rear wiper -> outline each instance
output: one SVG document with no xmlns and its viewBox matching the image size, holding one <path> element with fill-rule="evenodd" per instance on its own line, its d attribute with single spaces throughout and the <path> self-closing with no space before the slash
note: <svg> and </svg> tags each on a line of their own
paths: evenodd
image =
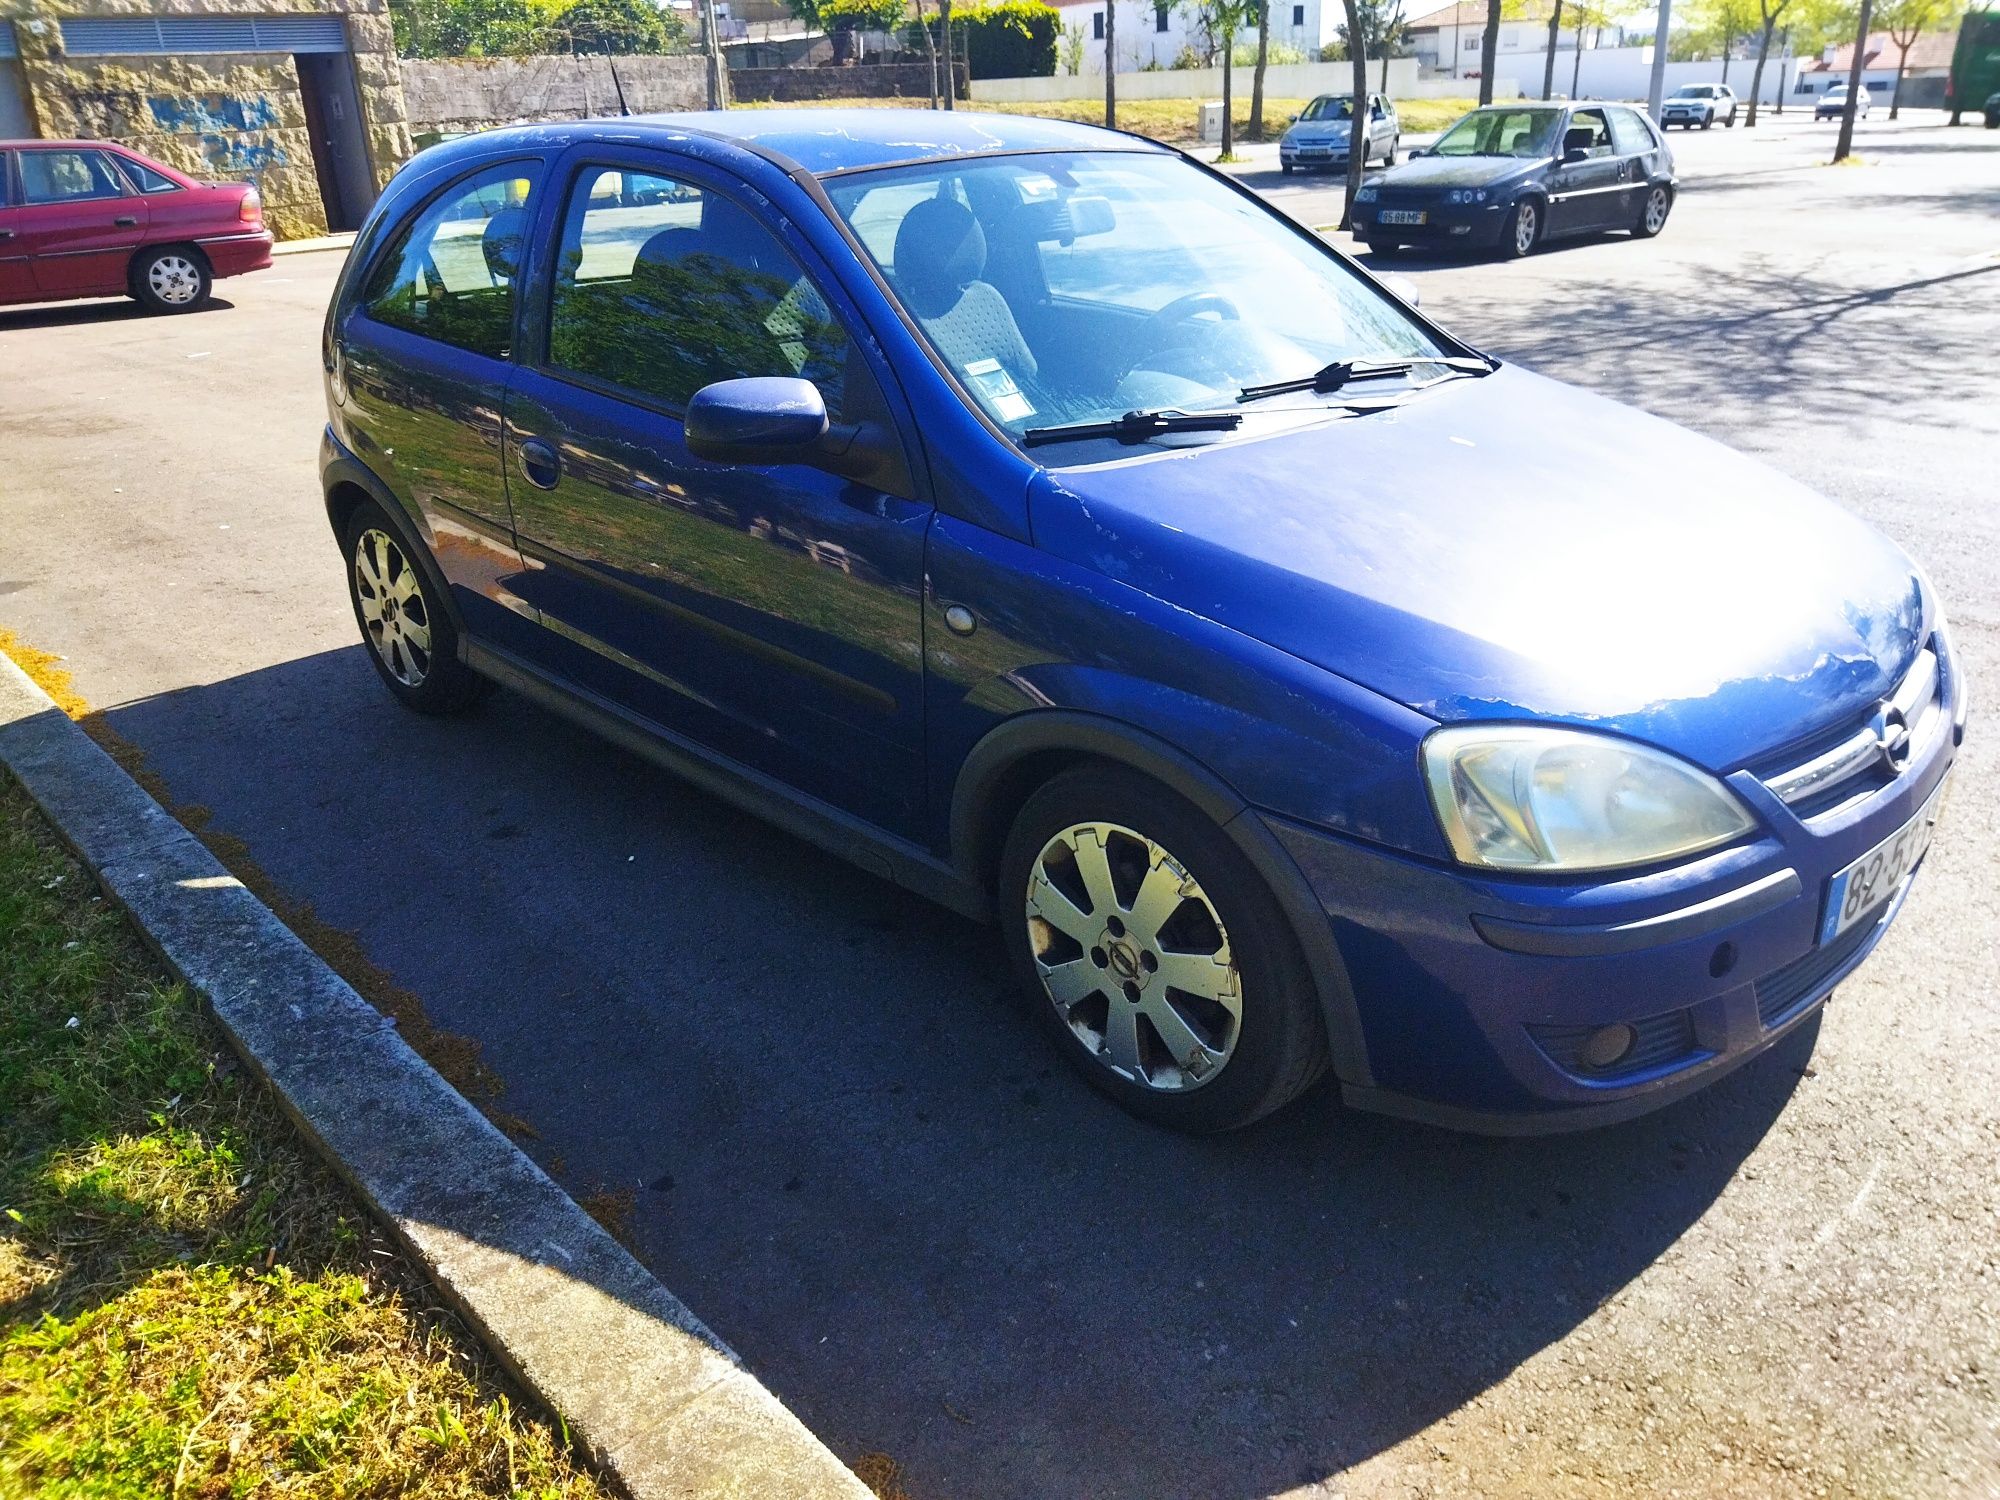
<svg viewBox="0 0 2000 1500">
<path fill-rule="evenodd" d="M 1124 443 L 1137 443 L 1162 434 L 1188 431 L 1231 430 L 1241 425 L 1244 415 L 1236 411 L 1212 411 L 1190 412 L 1169 408 L 1130 411 L 1115 419 L 1027 429 L 1019 439 L 1024 447 L 1058 441 L 1108 437 Z"/>
<path fill-rule="evenodd" d="M 1328 364 L 1309 376 L 1244 387 L 1236 398 L 1241 403 L 1279 394 L 1303 391 L 1331 393 L 1354 381 L 1402 375 L 1427 366 L 1437 366 L 1456 373 L 1488 374 L 1495 366 L 1487 360 L 1452 356 L 1433 356 L 1374 360 L 1341 360 Z"/>
</svg>

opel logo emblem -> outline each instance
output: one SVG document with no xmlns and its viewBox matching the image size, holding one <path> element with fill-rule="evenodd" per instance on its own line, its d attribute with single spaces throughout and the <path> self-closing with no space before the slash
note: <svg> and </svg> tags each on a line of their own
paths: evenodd
<svg viewBox="0 0 2000 1500">
<path fill-rule="evenodd" d="M 1907 767 L 1912 743 L 1911 732 L 1902 712 L 1891 702 L 1884 700 L 1878 704 L 1870 722 L 1880 757 L 1892 774 L 1899 774 Z"/>
<path fill-rule="evenodd" d="M 1114 943 L 1108 950 L 1107 954 L 1111 968 L 1123 979 L 1129 980 L 1137 977 L 1138 965 L 1135 957 L 1128 947 L 1121 943 Z"/>
</svg>

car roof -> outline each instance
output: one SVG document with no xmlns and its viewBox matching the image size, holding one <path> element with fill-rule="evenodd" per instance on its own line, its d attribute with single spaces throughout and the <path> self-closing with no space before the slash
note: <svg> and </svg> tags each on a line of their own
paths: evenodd
<svg viewBox="0 0 2000 1500">
<path fill-rule="evenodd" d="M 86 139 L 63 139 L 25 138 L 12 140 L 0 139 L 0 150 L 9 149 L 102 149 L 113 147 L 138 155 L 132 149 L 114 142 Z"/>
<path fill-rule="evenodd" d="M 1168 149 L 1137 136 L 1064 121 L 969 111 L 935 111 L 921 108 L 799 109 L 776 108 L 653 114 L 516 127 L 474 135 L 441 150 L 479 149 L 482 142 L 493 146 L 622 138 L 664 144 L 693 135 L 720 138 L 819 176 L 888 165 L 998 154 L 1050 151 L 1126 151 L 1164 153 Z"/>
</svg>

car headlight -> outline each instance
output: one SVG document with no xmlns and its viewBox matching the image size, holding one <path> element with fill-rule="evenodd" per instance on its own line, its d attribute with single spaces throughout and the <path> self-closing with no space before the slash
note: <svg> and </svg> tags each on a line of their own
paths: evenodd
<svg viewBox="0 0 2000 1500">
<path fill-rule="evenodd" d="M 1356 203 L 1372 203 L 1376 201 L 1378 196 L 1377 189 L 1373 186 L 1365 185 L 1356 190 L 1355 199 Z"/>
<path fill-rule="evenodd" d="M 1712 776 L 1666 753 L 1609 735 L 1557 727 L 1467 724 L 1434 729 L 1422 744 L 1422 760 L 1434 807 L 1455 856 L 1464 864 L 1514 871 L 1588 871 L 1651 863 L 1696 853 L 1730 841 L 1755 828 L 1753 819 L 1731 792 Z"/>
<path fill-rule="evenodd" d="M 1467 204 L 1485 201 L 1488 195 L 1485 189 L 1458 189 L 1447 192 L 1446 201 L 1452 204 Z"/>
</svg>

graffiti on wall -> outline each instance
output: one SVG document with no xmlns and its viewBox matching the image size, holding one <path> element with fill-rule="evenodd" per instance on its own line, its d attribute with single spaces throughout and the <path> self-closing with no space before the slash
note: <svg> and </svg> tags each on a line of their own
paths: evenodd
<svg viewBox="0 0 2000 1500">
<path fill-rule="evenodd" d="M 156 127 L 167 132 L 209 135 L 218 133 L 278 128 L 280 121 L 279 109 L 268 95 L 236 96 L 212 94 L 203 96 L 152 96 L 147 102 Z"/>
</svg>

